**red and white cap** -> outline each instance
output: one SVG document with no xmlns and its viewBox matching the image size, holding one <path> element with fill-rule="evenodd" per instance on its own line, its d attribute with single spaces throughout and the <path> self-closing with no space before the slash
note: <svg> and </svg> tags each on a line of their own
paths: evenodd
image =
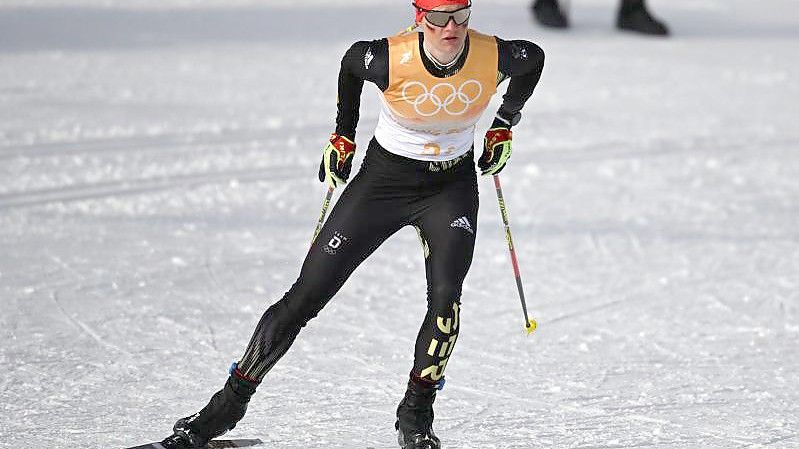
<svg viewBox="0 0 799 449">
<path fill-rule="evenodd" d="M 421 23 L 426 13 L 422 10 L 432 10 L 437 7 L 449 5 L 455 5 L 465 7 L 470 5 L 470 0 L 416 0 L 411 3 L 416 9 L 416 23 Z"/>
</svg>

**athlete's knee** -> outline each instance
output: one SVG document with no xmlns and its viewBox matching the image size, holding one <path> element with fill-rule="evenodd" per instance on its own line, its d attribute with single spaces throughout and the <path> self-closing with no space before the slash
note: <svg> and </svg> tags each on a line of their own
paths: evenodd
<svg viewBox="0 0 799 449">
<path fill-rule="evenodd" d="M 434 323 L 440 333 L 445 335 L 456 334 L 459 326 L 460 298 L 461 289 L 460 286 L 442 284 L 441 286 L 431 288 L 428 292 L 428 308 L 427 315 L 429 320 Z"/>
<path fill-rule="evenodd" d="M 460 301 L 461 292 L 462 288 L 460 284 L 450 283 L 437 283 L 429 287 L 428 288 L 428 309 L 433 310 L 447 310 L 451 309 L 452 304 Z"/>
</svg>

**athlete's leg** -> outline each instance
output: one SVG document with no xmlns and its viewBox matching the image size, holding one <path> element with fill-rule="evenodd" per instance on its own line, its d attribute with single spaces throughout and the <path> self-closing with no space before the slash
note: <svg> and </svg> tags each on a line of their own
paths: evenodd
<svg viewBox="0 0 799 449">
<path fill-rule="evenodd" d="M 402 208 L 393 203 L 391 196 L 372 195 L 375 181 L 363 168 L 343 193 L 306 257 L 299 278 L 280 301 L 271 306 L 262 316 L 240 362 L 231 370 L 231 374 L 223 389 L 214 394 L 211 400 L 200 412 L 178 421 L 174 427 L 174 434 L 160 443 L 167 449 L 191 449 L 205 447 L 206 442 L 233 428 L 244 415 L 250 398 L 267 372 L 287 351 L 304 325 L 320 311 L 360 263 L 366 258 L 389 236 L 405 224 Z"/>
<path fill-rule="evenodd" d="M 291 345 L 302 327 L 317 314 L 341 287 L 354 270 L 388 237 L 404 225 L 399 209 L 391 201 L 375 197 L 369 177 L 359 174 L 345 190 L 306 256 L 299 277 L 282 299 L 273 305 L 264 313 L 238 366 L 242 376 L 259 382 Z"/>
<path fill-rule="evenodd" d="M 471 158 L 461 164 L 469 164 L 456 170 L 461 171 L 459 180 L 449 184 L 426 200 L 415 223 L 422 240 L 426 259 L 427 289 L 427 312 L 416 340 L 414 365 L 405 395 L 398 407 L 396 426 L 400 447 L 440 447 L 440 442 L 433 429 L 433 403 L 458 336 L 460 327 L 460 298 L 463 281 L 471 263 L 475 241 L 478 200 L 473 164 Z"/>
<path fill-rule="evenodd" d="M 475 177 L 465 176 L 463 180 L 449 185 L 440 193 L 431 199 L 433 203 L 420 217 L 416 224 L 426 248 L 427 302 L 427 311 L 416 341 L 413 373 L 424 381 L 435 383 L 441 379 L 458 336 L 460 324 L 459 315 L 462 284 L 471 264 L 477 228 L 478 197 Z"/>
</svg>

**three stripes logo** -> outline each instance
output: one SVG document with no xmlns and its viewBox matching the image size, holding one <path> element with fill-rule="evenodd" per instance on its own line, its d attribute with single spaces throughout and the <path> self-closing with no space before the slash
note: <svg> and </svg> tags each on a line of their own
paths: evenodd
<svg viewBox="0 0 799 449">
<path fill-rule="evenodd" d="M 451 223 L 450 227 L 456 228 L 456 227 L 464 229 L 470 233 L 470 234 L 474 234 L 474 232 L 470 223 L 468 219 L 464 216 L 462 216 Z"/>
</svg>

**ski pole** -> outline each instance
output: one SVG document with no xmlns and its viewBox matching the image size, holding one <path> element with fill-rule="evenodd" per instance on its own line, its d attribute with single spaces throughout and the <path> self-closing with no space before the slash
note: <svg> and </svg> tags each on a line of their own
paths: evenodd
<svg viewBox="0 0 799 449">
<path fill-rule="evenodd" d="M 415 23 L 402 30 L 397 33 L 397 36 L 403 36 L 409 34 L 415 30 L 418 26 L 418 25 L 419 24 Z"/>
<path fill-rule="evenodd" d="M 505 229 L 506 239 L 508 245 L 518 291 L 525 320 L 525 328 L 528 335 L 537 329 L 537 323 L 535 319 L 530 319 L 528 315 L 527 307 L 524 293 L 522 285 L 521 276 L 515 250 L 513 243 L 510 229 L 508 215 L 500 182 L 499 176 L 495 174 L 493 177 L 497 195 L 500 210 Z"/>
<path fill-rule="evenodd" d="M 311 244 L 315 241 L 322 228 L 326 214 L 332 198 L 334 190 L 334 187 L 329 187 L 324 201 L 322 207 L 319 219 L 316 227 L 314 233 Z"/>
</svg>

